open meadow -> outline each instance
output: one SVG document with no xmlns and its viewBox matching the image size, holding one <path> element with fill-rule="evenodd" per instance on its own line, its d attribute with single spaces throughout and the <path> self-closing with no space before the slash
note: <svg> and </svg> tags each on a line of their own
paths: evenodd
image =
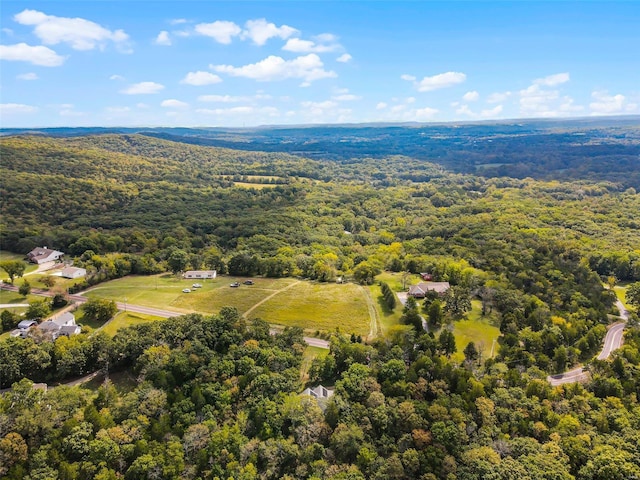
<svg viewBox="0 0 640 480">
<path fill-rule="evenodd" d="M 302 327 L 310 332 L 321 331 L 335 331 L 338 327 L 343 333 L 369 334 L 371 319 L 364 290 L 353 284 L 318 283 L 287 278 L 280 279 L 254 278 L 254 285 L 243 285 L 245 278 L 227 277 L 199 281 L 201 288 L 192 289 L 193 280 L 187 280 L 172 275 L 164 274 L 153 276 L 131 276 L 103 283 L 87 291 L 84 295 L 89 298 L 99 298 L 174 311 L 178 314 L 194 313 L 215 314 L 224 306 L 232 306 L 249 318 L 261 318 L 273 324 Z M 109 326 L 108 331 L 115 331 L 117 325 L 128 325 L 128 321 L 121 321 Z M 240 283 L 240 287 L 233 288 L 228 285 L 236 281 Z M 184 288 L 189 288 L 191 293 L 182 293 Z"/>
<path fill-rule="evenodd" d="M 455 361 L 462 362 L 464 359 L 463 349 L 467 346 L 469 342 L 474 342 L 477 350 L 481 353 L 481 357 L 483 361 L 491 357 L 497 353 L 497 340 L 501 333 L 497 326 L 495 314 L 481 316 L 481 302 L 478 300 L 472 300 L 472 309 L 463 320 L 455 321 L 453 331 L 456 342 L 457 352 L 451 357 Z"/>
</svg>

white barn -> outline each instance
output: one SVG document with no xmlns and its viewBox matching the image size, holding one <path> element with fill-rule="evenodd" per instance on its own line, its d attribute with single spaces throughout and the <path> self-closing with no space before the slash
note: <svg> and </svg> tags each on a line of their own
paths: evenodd
<svg viewBox="0 0 640 480">
<path fill-rule="evenodd" d="M 196 270 L 192 271 L 187 271 L 183 273 L 183 278 L 188 279 L 215 279 L 217 275 L 216 270 Z"/>
</svg>

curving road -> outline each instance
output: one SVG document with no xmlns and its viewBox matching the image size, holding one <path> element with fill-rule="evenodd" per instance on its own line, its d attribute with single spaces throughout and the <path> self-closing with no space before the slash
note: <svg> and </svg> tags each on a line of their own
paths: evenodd
<svg viewBox="0 0 640 480">
<path fill-rule="evenodd" d="M 628 312 L 620 300 L 616 300 L 616 305 L 620 313 L 619 317 L 624 321 L 611 325 L 605 336 L 603 347 L 597 358 L 599 360 L 606 360 L 611 354 L 615 350 L 621 347 L 623 340 L 623 331 L 629 316 Z M 589 372 L 585 371 L 583 367 L 578 367 L 557 375 L 548 376 L 547 379 L 552 386 L 556 386 L 569 383 L 584 382 L 589 380 Z"/>
</svg>

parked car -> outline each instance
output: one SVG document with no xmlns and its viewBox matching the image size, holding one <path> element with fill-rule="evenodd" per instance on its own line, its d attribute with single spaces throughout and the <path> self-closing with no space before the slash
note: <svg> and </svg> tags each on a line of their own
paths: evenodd
<svg viewBox="0 0 640 480">
<path fill-rule="evenodd" d="M 245 285 L 254 285 L 254 281 L 252 280 L 247 280 L 243 282 Z"/>
<path fill-rule="evenodd" d="M 189 293 L 192 291 L 188 288 L 186 288 L 181 291 L 184 293 Z"/>
<path fill-rule="evenodd" d="M 236 288 L 240 286 L 240 283 L 238 282 L 234 282 L 230 284 L 230 287 Z"/>
<path fill-rule="evenodd" d="M 202 288 L 202 285 L 198 283 L 194 283 L 192 286 L 192 288 Z"/>
</svg>

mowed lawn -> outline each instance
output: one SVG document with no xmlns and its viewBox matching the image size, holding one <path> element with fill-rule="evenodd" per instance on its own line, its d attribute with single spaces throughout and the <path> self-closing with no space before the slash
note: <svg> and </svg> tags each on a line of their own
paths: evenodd
<svg viewBox="0 0 640 480">
<path fill-rule="evenodd" d="M 36 270 L 38 266 L 34 264 L 29 263 L 25 261 L 26 254 L 18 254 L 2 250 L 0 250 L 0 261 L 17 260 L 22 261 L 27 264 L 24 274 L 32 272 Z M 2 269 L 0 269 L 0 279 L 6 282 L 9 282 L 9 277 L 6 272 Z M 14 279 L 14 284 L 20 285 L 20 279 Z"/>
<path fill-rule="evenodd" d="M 614 291 L 618 299 L 622 302 L 626 309 L 631 309 L 630 305 L 626 302 L 626 298 L 627 284 L 622 284 L 614 286 Z"/>
<path fill-rule="evenodd" d="M 211 280 L 202 280 L 184 279 L 165 274 L 153 276 L 131 276 L 103 283 L 86 292 L 87 298 L 101 298 L 173 311 L 177 313 L 190 313 L 195 312 L 207 314 L 217 313 L 223 306 L 233 306 L 243 313 L 263 299 L 295 282 L 293 279 L 268 279 L 260 278 L 254 279 L 255 284 L 250 286 L 242 284 L 245 278 L 227 277 L 221 277 Z M 229 284 L 236 281 L 240 282 L 241 286 L 237 288 L 231 288 Z M 196 289 L 192 288 L 192 283 L 200 283 L 203 287 Z M 185 288 L 191 289 L 191 293 L 182 293 Z"/>
<path fill-rule="evenodd" d="M 110 336 L 115 335 L 119 329 L 143 323 L 161 320 L 165 320 L 163 318 L 137 313 L 121 311 L 101 329 Z"/>
<path fill-rule="evenodd" d="M 366 336 L 369 332 L 370 326 L 370 318 L 364 291 L 358 285 L 350 284 L 318 283 L 306 281 L 301 281 L 291 288 L 274 296 L 252 311 L 249 318 L 261 318 L 269 322 L 289 326 L 298 326 L 313 332 L 318 331 L 335 331 L 338 327 L 342 333 Z"/>
<path fill-rule="evenodd" d="M 493 315 L 487 315 L 483 317 L 481 314 L 481 302 L 478 300 L 472 300 L 472 309 L 468 314 L 466 319 L 455 321 L 453 331 L 456 342 L 457 352 L 451 357 L 456 361 L 462 362 L 464 359 L 463 349 L 467 346 L 469 342 L 474 342 L 477 350 L 482 352 L 482 357 L 483 361 L 491 357 L 491 352 L 494 340 L 496 340 L 494 348 L 493 355 L 497 354 L 497 340 L 501 333 L 499 329 L 495 324 L 495 319 Z"/>
</svg>

